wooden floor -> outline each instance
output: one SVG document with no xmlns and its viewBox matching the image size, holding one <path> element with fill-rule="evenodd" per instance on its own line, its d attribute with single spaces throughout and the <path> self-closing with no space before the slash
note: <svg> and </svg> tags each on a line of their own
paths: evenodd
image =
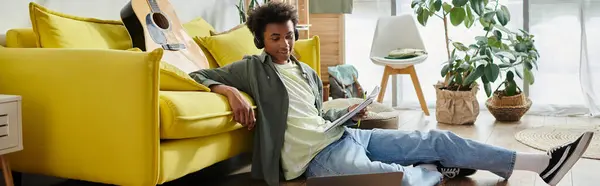
<svg viewBox="0 0 600 186">
<path fill-rule="evenodd" d="M 515 141 L 514 134 L 524 129 L 545 125 L 562 124 L 566 125 L 579 124 L 600 124 L 600 119 L 593 119 L 582 117 L 560 117 L 526 116 L 518 123 L 499 123 L 486 111 L 482 111 L 475 125 L 463 126 L 436 124 L 435 116 L 426 117 L 419 111 L 402 111 L 399 123 L 399 130 L 422 130 L 439 129 L 450 130 L 463 137 L 490 144 L 525 152 L 541 152 Z M 180 179 L 163 185 L 168 186 L 199 185 L 214 186 L 223 186 L 252 185 L 260 186 L 267 185 L 260 181 L 252 180 L 249 173 L 249 155 L 243 155 L 215 165 Z M 468 179 L 449 180 L 443 185 L 488 186 L 496 185 L 527 186 L 540 186 L 547 185 L 534 173 L 517 170 L 508 181 L 486 171 L 479 171 Z M 562 186 L 595 186 L 600 185 L 600 160 L 583 159 L 580 160 L 558 185 Z M 66 181 L 55 185 L 64 186 L 68 185 L 89 186 L 87 185 L 101 186 L 102 184 L 87 183 L 76 181 Z M 281 184 L 288 186 L 303 186 L 305 181 L 298 180 Z"/>
</svg>

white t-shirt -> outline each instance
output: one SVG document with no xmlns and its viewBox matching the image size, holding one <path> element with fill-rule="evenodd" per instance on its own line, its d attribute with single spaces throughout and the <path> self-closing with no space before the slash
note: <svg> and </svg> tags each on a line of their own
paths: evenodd
<svg viewBox="0 0 600 186">
<path fill-rule="evenodd" d="M 280 76 L 287 90 L 289 98 L 289 104 L 287 124 L 287 128 L 285 132 L 284 143 L 281 153 L 282 161 L 282 166 L 285 178 L 289 180 L 296 178 L 304 173 L 310 161 L 324 148 L 341 137 L 344 131 L 341 126 L 326 133 L 322 132 L 329 121 L 324 120 L 318 113 L 315 103 L 316 99 L 307 80 L 302 74 L 300 67 L 291 61 L 286 64 L 275 64 L 278 70 Z"/>
</svg>

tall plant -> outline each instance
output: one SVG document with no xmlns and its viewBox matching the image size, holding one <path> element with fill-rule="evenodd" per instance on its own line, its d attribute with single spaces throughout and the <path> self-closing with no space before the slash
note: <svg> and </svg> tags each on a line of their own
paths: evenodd
<svg viewBox="0 0 600 186">
<path fill-rule="evenodd" d="M 501 71 L 506 71 L 505 79 L 501 85 L 505 85 L 505 95 L 516 95 L 520 89 L 514 80 L 514 73 L 529 84 L 533 84 L 534 78 L 532 71 L 533 67 L 537 67 L 538 52 L 534 45 L 533 35 L 521 29 L 520 33 L 511 31 L 505 27 L 512 18 L 507 7 L 496 0 L 452 0 L 450 4 L 441 0 L 413 0 L 411 6 L 414 10 L 418 21 L 421 25 L 426 26 L 430 17 L 435 17 L 443 19 L 446 48 L 448 58 L 441 70 L 441 76 L 445 78 L 442 88 L 455 91 L 467 91 L 471 89 L 478 79 L 480 79 L 489 98 L 492 94 L 491 86 L 501 75 Z M 450 25 L 457 27 L 462 25 L 470 29 L 478 22 L 483 28 L 486 34 L 474 37 L 474 44 L 465 45 L 461 42 L 452 40 L 449 36 L 448 28 Z M 523 65 L 524 76 L 519 70 Z"/>
</svg>

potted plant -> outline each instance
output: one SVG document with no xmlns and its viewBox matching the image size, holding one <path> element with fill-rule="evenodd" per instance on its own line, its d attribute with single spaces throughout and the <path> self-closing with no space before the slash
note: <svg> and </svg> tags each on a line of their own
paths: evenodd
<svg viewBox="0 0 600 186">
<path fill-rule="evenodd" d="M 539 57 L 533 45 L 532 35 L 526 34 L 526 38 L 504 27 L 510 22 L 510 13 L 507 7 L 501 4 L 496 0 L 452 0 L 451 3 L 440 0 L 414 0 L 411 4 L 417 17 L 417 21 L 422 25 L 426 26 L 429 18 L 436 17 L 443 20 L 447 55 L 449 60 L 443 63 L 441 74 L 444 80 L 435 85 L 437 97 L 436 104 L 436 118 L 438 122 L 449 124 L 471 124 L 475 122 L 479 112 L 479 105 L 476 96 L 481 82 L 488 97 L 492 96 L 491 84 L 501 76 L 501 70 L 508 71 L 524 64 L 535 64 L 535 60 L 528 60 Z M 466 45 L 461 42 L 450 40 L 448 28 L 451 25 L 455 27 L 462 26 L 472 29 L 474 24 L 480 24 L 485 34 L 474 38 L 473 44 Z M 523 45 L 535 52 L 535 55 L 523 52 Z M 507 76 L 504 81 L 509 81 Z"/>
<path fill-rule="evenodd" d="M 533 68 L 538 68 L 537 61 L 540 56 L 534 44 L 533 36 L 522 29 L 520 34 L 517 34 L 516 38 L 509 38 L 510 42 L 514 49 L 514 58 L 509 60 L 509 64 L 502 64 L 501 67 L 506 69 L 506 75 L 504 79 L 494 92 L 493 96 L 486 101 L 486 107 L 498 121 L 509 121 L 507 122 L 517 121 L 528 111 L 532 104 L 531 100 L 525 96 L 515 79 L 518 77 L 531 86 L 535 81 L 533 73 Z M 505 89 L 500 90 L 501 86 Z"/>
</svg>

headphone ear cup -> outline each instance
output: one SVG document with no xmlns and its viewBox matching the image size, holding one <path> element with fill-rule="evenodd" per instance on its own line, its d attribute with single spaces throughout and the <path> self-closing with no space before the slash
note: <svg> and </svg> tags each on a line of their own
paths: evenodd
<svg viewBox="0 0 600 186">
<path fill-rule="evenodd" d="M 294 33 L 296 42 L 299 38 L 299 32 L 297 28 L 294 28 Z"/>
<path fill-rule="evenodd" d="M 262 39 L 261 39 L 257 37 L 255 37 L 254 42 L 255 46 L 259 49 L 265 48 L 264 47 L 264 43 L 263 45 Z"/>
</svg>

